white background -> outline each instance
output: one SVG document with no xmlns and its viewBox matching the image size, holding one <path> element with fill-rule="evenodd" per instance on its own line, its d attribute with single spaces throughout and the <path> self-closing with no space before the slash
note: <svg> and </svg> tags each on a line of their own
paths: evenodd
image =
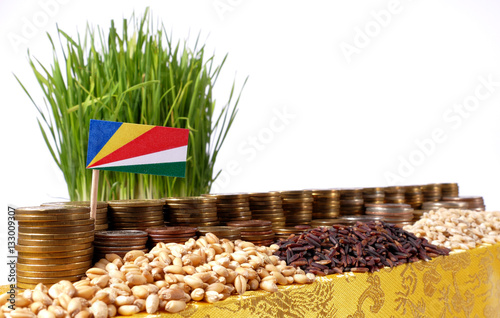
<svg viewBox="0 0 500 318">
<path fill-rule="evenodd" d="M 43 103 L 40 90 L 28 65 L 27 50 L 46 65 L 50 63 L 52 53 L 45 32 L 55 35 L 55 24 L 72 35 L 83 31 L 87 22 L 108 29 L 111 19 L 129 18 L 134 9 L 140 17 L 146 6 L 151 6 L 153 19 L 160 19 L 176 39 L 193 39 L 200 33 L 209 53 L 214 52 L 219 59 L 228 52 L 228 59 L 217 84 L 216 98 L 222 107 L 234 78 L 238 87 L 249 76 L 239 107 L 240 111 L 217 163 L 224 174 L 214 187 L 217 192 L 259 191 L 312 188 L 378 186 L 440 182 L 458 182 L 462 195 L 483 195 L 489 211 L 500 208 L 500 124 L 500 40 L 499 3 L 493 0 L 393 1 L 334 2 L 214 0 L 196 1 L 78 1 L 74 0 L 6 1 L 0 3 L 0 61 L 2 173 L 0 195 L 0 207 L 5 211 L 0 222 L 0 256 L 7 253 L 7 206 L 37 205 L 43 202 L 66 199 L 68 195 L 62 175 L 54 164 L 38 129 L 35 109 L 12 74 L 19 76 L 39 104 Z M 452 112 L 465 103 L 469 103 L 461 115 Z M 2 260 L 1 274 L 9 270 Z M 429 143 L 436 130 L 440 137 Z M 0 284 L 7 284 L 7 277 L 3 274 Z M 426 144 L 426 152 L 417 144 Z"/>
</svg>

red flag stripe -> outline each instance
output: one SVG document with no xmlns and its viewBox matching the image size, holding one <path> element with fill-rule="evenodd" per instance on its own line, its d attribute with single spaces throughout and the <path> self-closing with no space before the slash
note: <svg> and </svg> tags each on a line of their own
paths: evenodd
<svg viewBox="0 0 500 318">
<path fill-rule="evenodd" d="M 185 129 L 172 128 L 168 127 L 161 127 L 157 126 L 118 149 L 107 156 L 96 162 L 90 167 L 100 165 L 139 156 L 187 145 L 188 141 L 189 130 Z"/>
</svg>

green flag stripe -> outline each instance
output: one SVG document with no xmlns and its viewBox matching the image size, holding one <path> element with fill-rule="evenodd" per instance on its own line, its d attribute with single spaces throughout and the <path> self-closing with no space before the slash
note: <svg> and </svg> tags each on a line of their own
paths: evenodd
<svg viewBox="0 0 500 318">
<path fill-rule="evenodd" d="M 172 162 L 170 163 L 162 163 L 152 164 L 134 165 L 126 166 L 110 167 L 106 167 L 102 169 L 96 168 L 99 170 L 105 170 L 134 173 L 147 174 L 166 176 L 181 177 L 185 177 L 186 166 L 186 162 Z"/>
</svg>

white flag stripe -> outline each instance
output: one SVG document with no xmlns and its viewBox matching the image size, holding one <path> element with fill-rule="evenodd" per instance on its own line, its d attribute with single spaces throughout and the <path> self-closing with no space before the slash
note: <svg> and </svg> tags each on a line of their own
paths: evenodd
<svg viewBox="0 0 500 318">
<path fill-rule="evenodd" d="M 181 162 L 186 161 L 187 151 L 187 146 L 188 145 L 144 155 L 135 157 L 113 162 L 100 165 L 91 168 L 100 168 L 122 166 L 140 165 L 147 164 L 165 163 L 176 162 Z"/>
</svg>

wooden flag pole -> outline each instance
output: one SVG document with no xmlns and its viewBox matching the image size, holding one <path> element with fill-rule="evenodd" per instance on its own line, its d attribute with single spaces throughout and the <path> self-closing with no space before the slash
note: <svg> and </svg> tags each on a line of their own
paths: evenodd
<svg viewBox="0 0 500 318">
<path fill-rule="evenodd" d="M 91 218 L 96 219 L 97 201 L 98 190 L 99 176 L 99 170 L 93 168 L 92 173 L 91 194 L 90 202 L 91 214 Z"/>
</svg>

